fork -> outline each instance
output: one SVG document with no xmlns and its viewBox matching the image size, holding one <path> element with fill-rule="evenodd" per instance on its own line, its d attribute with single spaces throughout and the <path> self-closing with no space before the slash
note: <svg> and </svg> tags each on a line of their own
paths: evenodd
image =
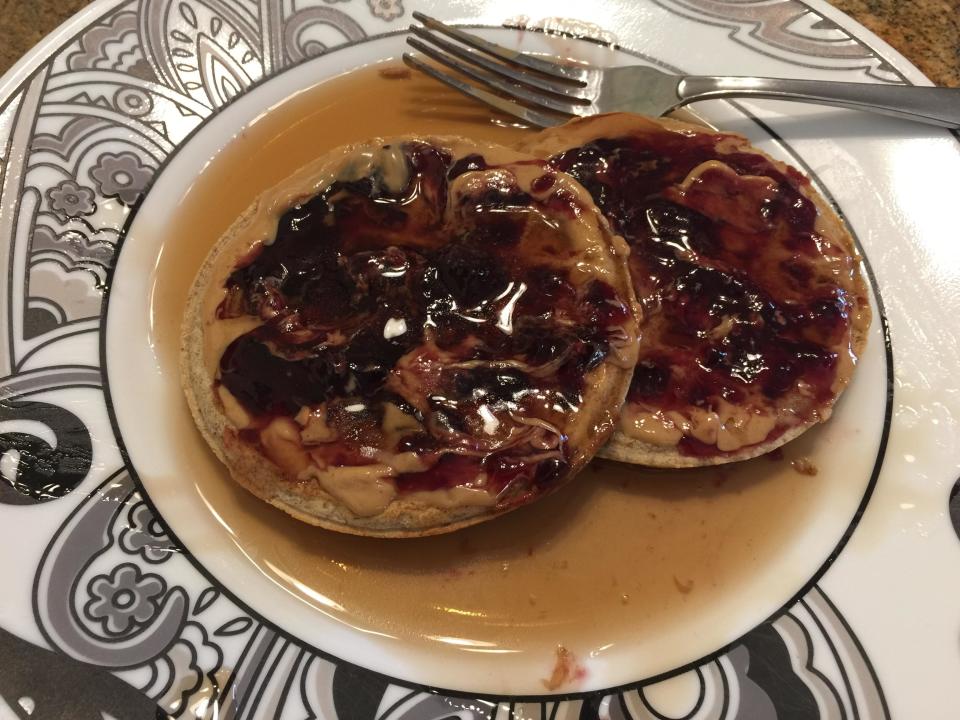
<svg viewBox="0 0 960 720">
<path fill-rule="evenodd" d="M 506 48 L 417 12 L 412 15 L 422 26 L 411 25 L 407 43 L 424 55 L 472 80 L 473 84 L 437 68 L 406 52 L 402 58 L 408 65 L 465 94 L 537 127 L 557 126 L 573 117 L 616 111 L 626 111 L 655 116 L 662 115 L 694 101 L 717 98 L 743 97 L 801 101 L 869 111 L 948 128 L 960 128 L 960 88 L 897 86 L 841 82 L 769 78 L 674 75 L 648 66 L 610 67 L 564 64 Z"/>
</svg>

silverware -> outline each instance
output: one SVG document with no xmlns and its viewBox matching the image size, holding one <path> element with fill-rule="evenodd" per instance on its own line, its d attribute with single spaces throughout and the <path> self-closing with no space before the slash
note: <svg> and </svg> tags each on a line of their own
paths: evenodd
<svg viewBox="0 0 960 720">
<path fill-rule="evenodd" d="M 469 96 L 539 127 L 557 126 L 574 116 L 587 116 L 610 111 L 629 111 L 653 116 L 662 115 L 691 102 L 715 98 L 747 97 L 799 101 L 864 110 L 949 128 L 960 128 L 960 89 L 747 77 L 678 76 L 645 66 L 603 68 L 552 62 L 542 57 L 511 50 L 441 22 L 416 11 L 412 16 L 423 25 L 409 27 L 415 37 L 407 37 L 408 44 L 429 58 L 473 81 L 476 85 L 441 70 L 407 53 L 402 56 L 407 64 Z"/>
</svg>

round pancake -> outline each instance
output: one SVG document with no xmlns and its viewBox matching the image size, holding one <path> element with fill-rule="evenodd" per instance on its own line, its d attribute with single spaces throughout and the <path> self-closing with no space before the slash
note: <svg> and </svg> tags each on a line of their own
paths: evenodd
<svg viewBox="0 0 960 720">
<path fill-rule="evenodd" d="M 611 434 L 637 358 L 636 311 L 623 241 L 612 236 L 588 194 L 573 179 L 518 151 L 450 137 L 404 137 L 358 144 L 333 151 L 260 197 L 217 243 L 200 270 L 189 297 L 182 338 L 182 381 L 193 416 L 208 443 L 240 485 L 299 519 L 338 531 L 389 538 L 437 534 L 486 520 L 550 493 L 573 477 Z"/>
<path fill-rule="evenodd" d="M 638 363 L 616 433 L 600 456 L 657 467 L 686 467 L 717 464 L 751 458 L 773 450 L 830 416 L 833 404 L 846 386 L 865 345 L 871 313 L 854 241 L 835 213 L 800 172 L 750 146 L 746 138 L 676 121 L 619 113 L 579 119 L 539 134 L 520 148 L 575 176 L 590 192 L 614 231 L 631 246 L 630 270 L 644 317 Z"/>
</svg>

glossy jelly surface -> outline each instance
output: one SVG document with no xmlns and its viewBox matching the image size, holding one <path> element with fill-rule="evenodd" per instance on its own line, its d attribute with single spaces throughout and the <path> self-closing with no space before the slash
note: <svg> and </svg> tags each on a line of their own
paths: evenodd
<svg viewBox="0 0 960 720">
<path fill-rule="evenodd" d="M 359 466 L 383 462 L 383 453 L 407 458 L 393 479 L 399 492 L 445 489 L 473 484 L 494 495 L 501 506 L 523 502 L 566 474 L 571 458 L 565 426 L 582 405 L 584 376 L 604 361 L 630 315 L 628 303 L 600 278 L 574 279 L 570 273 L 580 251 L 556 227 L 584 210 L 575 197 L 556 185 L 556 174 L 539 160 L 522 161 L 518 167 L 495 167 L 479 153 L 455 159 L 447 150 L 411 140 L 388 150 L 405 165 L 404 182 L 388 181 L 381 167 L 358 179 L 339 180 L 281 215 L 274 241 L 257 246 L 228 277 L 218 315 L 222 320 L 252 315 L 263 322 L 228 345 L 220 359 L 218 380 L 255 420 L 239 436 L 250 443 L 260 443 L 261 429 L 279 417 L 296 419 L 304 451 L 316 467 Z M 513 172 L 525 164 L 536 170 L 526 192 Z"/>
<path fill-rule="evenodd" d="M 628 398 L 634 406 L 650 413 L 686 412 L 692 408 L 714 413 L 718 407 L 767 408 L 789 405 L 790 422 L 808 423 L 833 400 L 840 353 L 850 352 L 852 264 L 849 251 L 820 232 L 817 207 L 801 190 L 809 181 L 791 168 L 784 170 L 759 153 L 728 151 L 729 136 L 663 131 L 611 139 L 598 139 L 555 156 L 551 163 L 583 183 L 613 226 L 631 245 L 630 268 L 634 286 L 645 313 L 640 355 Z M 682 454 L 702 456 L 724 453 L 710 434 L 685 432 L 676 444 Z M 773 440 L 789 427 L 782 414 L 757 441 Z"/>
</svg>

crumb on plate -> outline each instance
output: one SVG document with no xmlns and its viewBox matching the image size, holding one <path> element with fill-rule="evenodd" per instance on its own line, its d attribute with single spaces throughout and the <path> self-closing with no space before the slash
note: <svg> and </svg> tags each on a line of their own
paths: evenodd
<svg viewBox="0 0 960 720">
<path fill-rule="evenodd" d="M 397 79 L 407 79 L 411 77 L 412 73 L 410 69 L 405 67 L 387 67 L 379 70 L 380 77 L 390 80 Z"/>
<path fill-rule="evenodd" d="M 582 680 L 586 675 L 586 670 L 579 665 L 574 654 L 562 645 L 557 645 L 555 663 L 550 677 L 541 681 L 545 688 L 551 692 L 571 683 Z"/>
<path fill-rule="evenodd" d="M 814 476 L 818 474 L 818 468 L 808 457 L 799 457 L 790 462 L 796 472 L 803 475 Z"/>
</svg>

